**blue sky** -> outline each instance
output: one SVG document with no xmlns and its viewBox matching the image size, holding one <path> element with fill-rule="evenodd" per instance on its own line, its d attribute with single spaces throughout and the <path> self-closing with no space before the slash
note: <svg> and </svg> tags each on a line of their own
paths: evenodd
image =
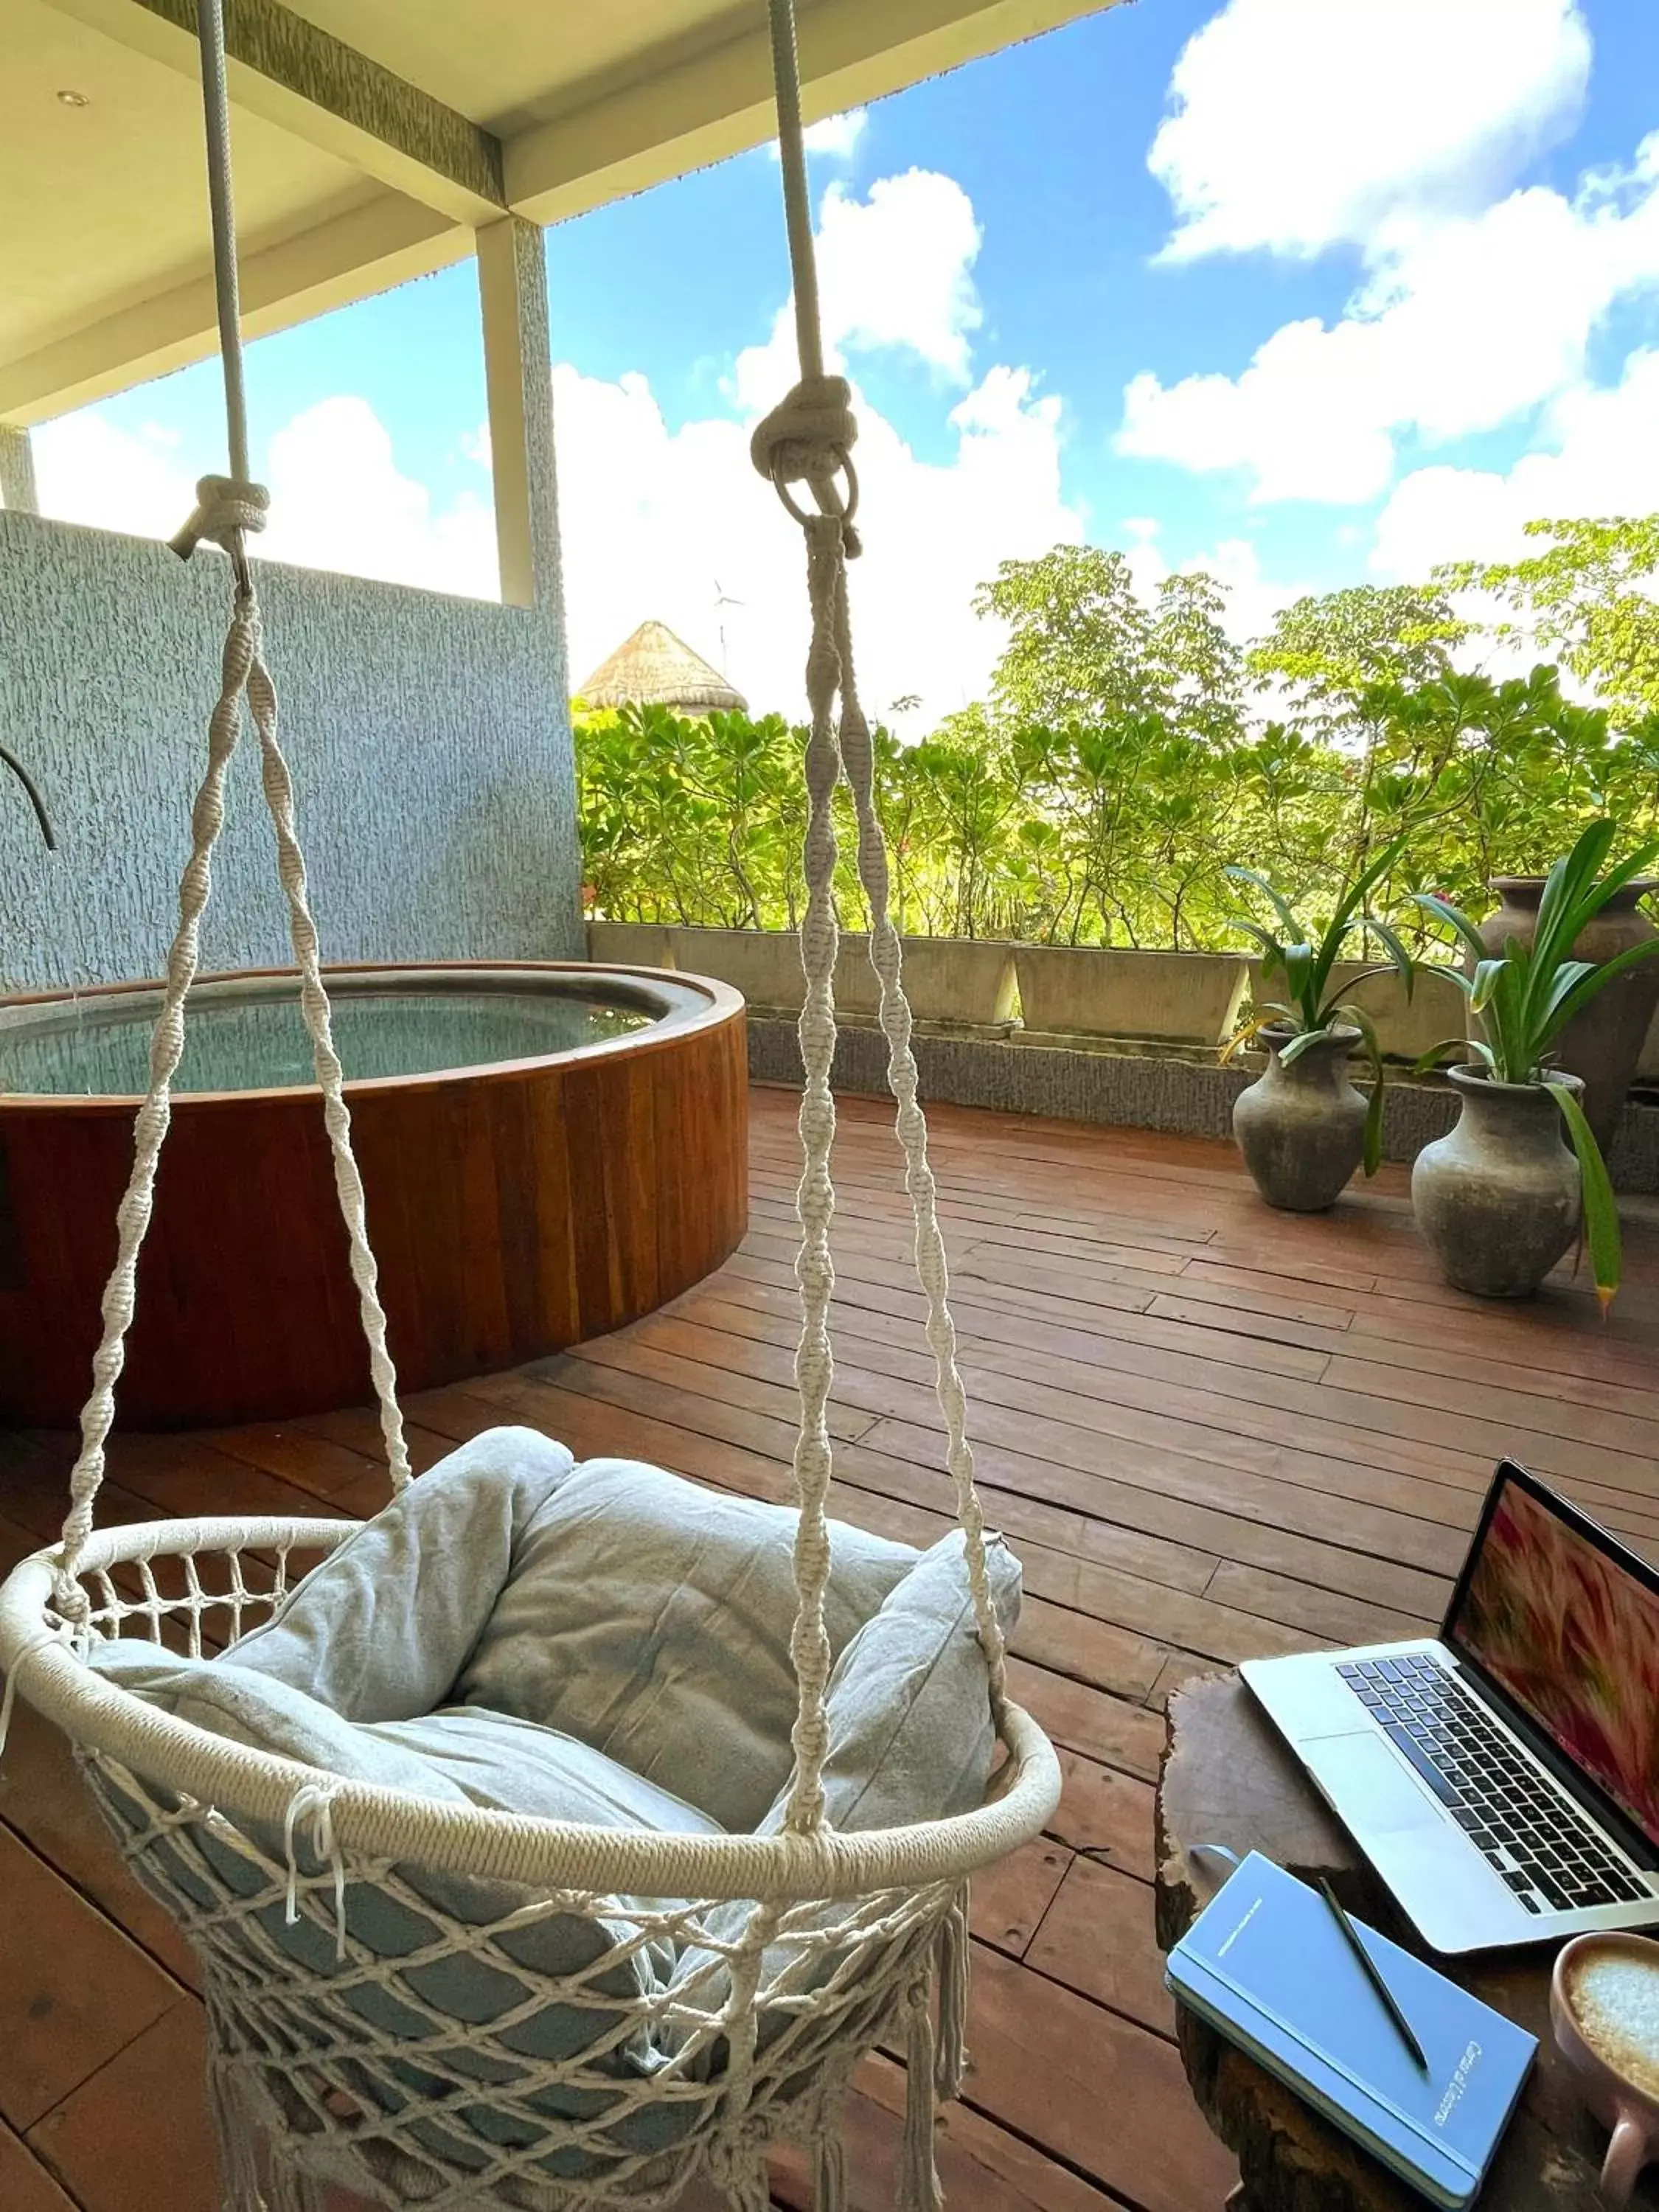
<svg viewBox="0 0 1659 2212">
<path fill-rule="evenodd" d="M 1297 591 L 1421 572 L 1433 558 L 1504 549 L 1527 512 L 1659 506 L 1659 6 L 1634 0 L 1138 0 L 878 104 L 816 152 L 831 330 L 864 410 L 868 537 L 889 554 L 866 571 L 875 690 L 921 690 L 940 712 L 980 689 L 994 642 L 965 612 L 972 583 L 1004 553 L 1030 554 L 1061 535 L 1135 549 L 1145 575 L 1202 561 L 1230 578 L 1245 629 Z M 795 641 L 776 582 L 781 544 L 743 471 L 741 426 L 787 376 L 776 323 L 786 294 L 775 161 L 763 149 L 554 229 L 546 241 L 575 671 L 650 613 L 674 621 L 763 703 L 790 689 Z M 490 589 L 476 286 L 470 264 L 254 346 L 249 369 L 259 465 L 272 472 L 297 556 L 464 588 Z M 210 363 L 90 410 L 158 498 L 169 473 L 217 464 L 216 369 Z M 356 540 L 328 504 L 345 454 L 350 468 L 396 477 L 404 526 Z M 47 505 L 77 511 L 69 424 L 41 435 Z M 737 510 L 718 545 L 707 541 L 714 500 Z"/>
</svg>

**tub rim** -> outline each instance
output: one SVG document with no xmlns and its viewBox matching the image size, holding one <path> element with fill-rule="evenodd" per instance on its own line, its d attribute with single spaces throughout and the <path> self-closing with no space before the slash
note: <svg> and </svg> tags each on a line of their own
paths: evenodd
<svg viewBox="0 0 1659 2212">
<path fill-rule="evenodd" d="M 452 1086 L 526 1079 L 551 1067 L 580 1066 L 617 1057 L 665 1049 L 681 1038 L 744 1018 L 747 1004 L 737 989 L 714 978 L 662 968 L 574 960 L 453 958 L 395 961 L 340 961 L 322 963 L 325 981 L 351 977 L 407 979 L 407 988 L 418 989 L 421 977 L 464 980 L 482 975 L 575 977 L 602 988 L 606 980 L 656 988 L 669 1002 L 664 1012 L 641 1029 L 555 1052 L 392 1076 L 346 1079 L 343 1088 L 346 1102 Z M 0 995 L 0 1028 L 12 1025 L 7 1018 L 70 1002 L 161 991 L 164 979 L 152 977 Z M 134 1113 L 142 1103 L 141 1093 L 0 1092 L 0 1110 L 8 1115 L 28 1112 Z M 257 1102 L 315 1103 L 322 1096 L 314 1083 L 173 1094 L 174 1114 L 246 1107 Z M 298 967 L 285 965 L 209 971 L 198 975 L 191 988 L 259 981 L 298 981 Z"/>
</svg>

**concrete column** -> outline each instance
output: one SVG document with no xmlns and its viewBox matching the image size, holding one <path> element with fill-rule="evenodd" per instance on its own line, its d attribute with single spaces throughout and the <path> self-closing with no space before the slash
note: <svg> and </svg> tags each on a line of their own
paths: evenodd
<svg viewBox="0 0 1659 2212">
<path fill-rule="evenodd" d="M 40 511 L 30 433 L 27 427 L 0 422 L 0 507 L 37 515 Z"/>
<path fill-rule="evenodd" d="M 561 605 L 558 530 L 550 381 L 550 348 L 543 232 L 538 225 L 514 216 L 476 230 L 501 593 L 507 604 L 543 608 L 557 616 Z"/>
</svg>

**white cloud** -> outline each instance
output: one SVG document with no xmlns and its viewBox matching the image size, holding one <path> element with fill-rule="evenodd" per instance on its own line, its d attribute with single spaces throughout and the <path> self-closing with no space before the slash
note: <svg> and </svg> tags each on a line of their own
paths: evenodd
<svg viewBox="0 0 1659 2212">
<path fill-rule="evenodd" d="M 1038 392 L 1030 370 L 1001 364 L 975 374 L 970 346 L 981 314 L 971 273 L 981 236 L 969 198 L 951 178 L 914 171 L 878 181 L 861 201 L 833 186 L 822 203 L 820 250 L 826 342 L 832 361 L 878 350 L 908 353 L 956 388 L 946 458 L 924 461 L 887 420 L 857 396 L 864 555 L 850 571 L 861 690 L 869 710 L 884 714 L 895 697 L 919 693 L 918 727 L 982 694 L 1001 640 L 969 610 L 973 589 L 1005 557 L 1033 556 L 1084 531 L 1060 490 L 1061 402 Z M 564 364 L 554 370 L 555 422 L 571 672 L 577 682 L 645 618 L 662 619 L 729 674 L 757 710 L 801 711 L 807 624 L 801 537 L 748 458 L 749 424 L 793 381 L 793 320 L 786 307 L 769 342 L 739 356 L 732 391 L 738 411 L 670 428 L 644 375 L 601 381 Z M 272 520 L 258 550 L 270 556 L 482 596 L 497 588 L 493 518 L 482 496 L 440 508 L 426 487 L 399 468 L 390 435 L 365 399 L 340 396 L 301 413 L 271 441 Z M 170 535 L 191 507 L 191 482 L 175 455 L 89 411 L 36 434 L 43 504 L 50 514 L 152 536 Z M 462 441 L 469 457 L 488 465 L 483 433 Z"/>
<path fill-rule="evenodd" d="M 1206 571 L 1224 586 L 1228 595 L 1222 622 L 1229 635 L 1241 646 L 1266 633 L 1280 608 L 1290 605 L 1312 587 L 1305 584 L 1279 584 L 1269 581 L 1262 574 L 1258 550 L 1249 539 L 1223 538 L 1213 546 L 1172 566 L 1157 543 L 1161 526 L 1147 518 L 1135 518 L 1122 525 L 1133 541 L 1126 554 L 1137 591 L 1151 604 L 1158 585 L 1174 572 Z"/>
<path fill-rule="evenodd" d="M 1127 386 L 1118 450 L 1199 471 L 1244 470 L 1255 501 L 1299 498 L 1350 504 L 1377 495 L 1393 478 L 1397 440 L 1411 431 L 1435 442 L 1493 428 L 1571 390 L 1583 379 L 1589 342 L 1599 321 L 1619 300 L 1659 282 L 1659 132 L 1644 141 L 1631 167 L 1587 175 L 1572 201 L 1541 186 L 1514 192 L 1479 214 L 1425 224 L 1377 255 L 1370 278 L 1334 325 L 1310 319 L 1280 326 L 1237 377 L 1204 373 L 1165 387 L 1153 374 L 1140 373 Z"/>
<path fill-rule="evenodd" d="M 913 170 L 873 182 L 863 200 L 833 184 L 823 197 L 817 234 L 820 315 L 828 362 L 839 368 L 847 353 L 899 349 L 915 355 L 945 381 L 966 387 L 971 380 L 971 341 L 983 318 L 971 270 L 983 238 L 969 198 L 957 180 L 935 172 Z M 797 374 L 792 303 L 784 304 L 766 345 L 747 349 L 738 356 L 733 388 L 739 404 L 759 412 L 776 402 Z"/>
<path fill-rule="evenodd" d="M 867 109 L 860 106 L 808 125 L 804 135 L 807 151 L 841 160 L 850 160 L 862 138 L 868 123 Z M 779 159 L 778 143 L 774 139 L 767 149 L 774 161 Z"/>
<path fill-rule="evenodd" d="M 1590 69 L 1590 37 L 1575 0 L 1230 0 L 1187 43 L 1170 79 L 1171 110 L 1155 137 L 1148 164 L 1172 198 L 1178 223 L 1164 252 L 1172 258 L 1261 247 L 1306 256 L 1342 240 L 1369 245 L 1390 227 L 1482 205 L 1512 179 L 1528 156 L 1567 136 L 1581 107 Z"/>
<path fill-rule="evenodd" d="M 694 422 L 671 431 L 643 376 L 603 383 L 565 366 L 556 372 L 555 400 L 571 668 L 576 683 L 644 618 L 660 618 L 718 665 L 724 626 L 726 671 L 756 709 L 800 712 L 808 628 L 800 534 L 749 460 L 747 426 L 731 420 Z M 1000 640 L 969 611 L 972 590 L 1004 557 L 1036 555 L 1058 540 L 1081 538 L 1082 522 L 1060 495 L 1059 400 L 1035 395 L 1028 371 L 990 368 L 951 411 L 955 451 L 945 463 L 921 461 L 886 419 L 856 397 L 864 554 L 849 572 L 861 694 L 870 712 L 884 714 L 896 697 L 919 693 L 918 727 L 982 694 Z"/>
<path fill-rule="evenodd" d="M 1528 453 L 1504 473 L 1443 465 L 1413 471 L 1397 484 L 1378 520 L 1370 567 L 1382 580 L 1419 580 L 1439 562 L 1462 558 L 1503 560 L 1538 547 L 1524 537 L 1522 525 L 1528 520 L 1651 512 L 1659 507 L 1659 352 L 1647 349 L 1631 355 L 1620 385 L 1607 391 L 1577 390 L 1565 396 L 1551 412 L 1548 449 Z"/>
<path fill-rule="evenodd" d="M 179 528 L 194 504 L 193 480 L 173 456 L 173 444 L 148 430 L 137 436 L 121 431 L 98 414 L 88 412 L 60 418 L 35 428 L 31 434 L 41 512 L 56 519 L 93 525 L 131 535 L 167 538 Z"/>
<path fill-rule="evenodd" d="M 918 359 L 963 392 L 945 419 L 953 438 L 948 459 L 927 462 L 856 392 L 864 554 L 849 572 L 862 694 L 870 710 L 884 714 L 897 696 L 920 695 L 917 728 L 982 694 L 1001 640 L 970 612 L 972 592 L 1003 557 L 1028 556 L 1083 535 L 1082 517 L 1063 500 L 1060 485 L 1060 401 L 1038 393 L 1030 370 L 1000 364 L 975 375 L 971 342 L 982 318 L 971 271 L 982 237 L 967 193 L 950 177 L 916 169 L 874 182 L 862 199 L 834 185 L 822 200 L 817 242 L 826 362 L 845 370 L 848 356 L 895 351 Z M 748 423 L 776 403 L 797 376 L 792 306 L 785 303 L 767 343 L 739 354 L 730 392 L 747 421 L 698 421 L 671 432 L 643 376 L 605 384 L 566 368 L 556 372 L 556 422 L 572 669 L 576 682 L 647 616 L 665 621 L 706 657 L 719 661 L 723 626 L 727 671 L 757 710 L 801 711 L 807 630 L 799 534 L 748 459 Z"/>
<path fill-rule="evenodd" d="M 272 437 L 268 470 L 271 515 L 256 550 L 263 556 L 477 597 L 491 597 L 499 590 L 493 515 L 487 500 L 468 497 L 440 512 L 427 487 L 398 469 L 390 435 L 366 398 L 342 394 L 302 411 Z M 33 441 L 42 511 L 52 517 L 163 539 L 177 530 L 194 504 L 193 476 L 180 465 L 174 440 L 123 432 L 94 411 L 61 418 L 36 430 Z"/>
<path fill-rule="evenodd" d="M 269 466 L 273 514 L 259 549 L 270 557 L 472 596 L 495 596 L 499 587 L 494 516 L 489 499 L 468 495 L 441 511 L 426 485 L 403 473 L 397 465 L 391 436 L 365 398 L 337 396 L 305 410 L 272 438 Z"/>
</svg>

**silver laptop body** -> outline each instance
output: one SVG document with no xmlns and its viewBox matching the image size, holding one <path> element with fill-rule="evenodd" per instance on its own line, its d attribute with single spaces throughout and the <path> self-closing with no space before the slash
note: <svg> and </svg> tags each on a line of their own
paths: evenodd
<svg viewBox="0 0 1659 2212">
<path fill-rule="evenodd" d="M 1659 1576 L 1522 1469 L 1507 1462 L 1498 1469 L 1440 1637 L 1244 1662 L 1241 1674 L 1319 1790 L 1428 1944 L 1448 1954 L 1564 1938 L 1586 1929 L 1659 1924 L 1659 1713 L 1649 1711 L 1640 1686 L 1659 1675 Z M 1620 1680 L 1630 1681 L 1631 1709 L 1618 1706 Z"/>
</svg>

